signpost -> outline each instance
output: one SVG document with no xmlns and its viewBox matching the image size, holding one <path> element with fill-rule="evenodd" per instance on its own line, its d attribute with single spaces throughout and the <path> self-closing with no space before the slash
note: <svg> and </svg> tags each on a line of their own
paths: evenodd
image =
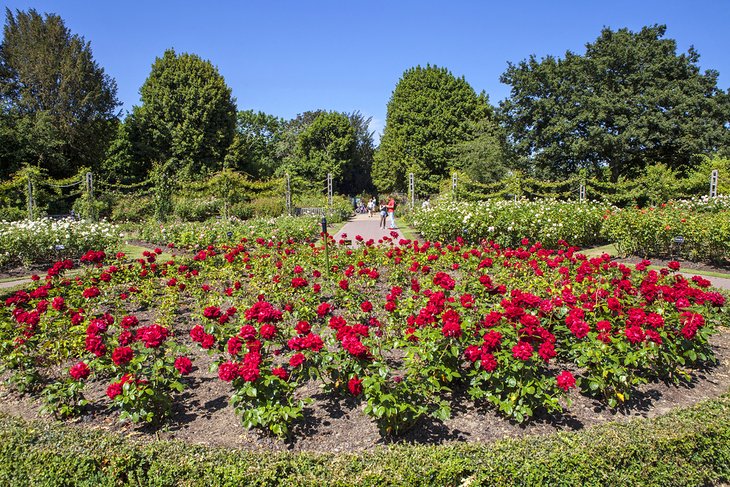
<svg viewBox="0 0 730 487">
<path fill-rule="evenodd" d="M 322 233 L 324 241 L 325 253 L 325 263 L 328 280 L 330 275 L 329 255 L 328 248 L 328 240 L 327 221 L 325 216 L 323 216 L 321 221 L 322 229 Z"/>
</svg>

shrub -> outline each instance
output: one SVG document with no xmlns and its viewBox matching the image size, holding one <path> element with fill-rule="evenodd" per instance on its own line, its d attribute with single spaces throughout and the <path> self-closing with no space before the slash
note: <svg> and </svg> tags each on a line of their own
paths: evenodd
<svg viewBox="0 0 730 487">
<path fill-rule="evenodd" d="M 515 202 L 490 200 L 478 202 L 439 202 L 429 209 L 417 210 L 413 218 L 414 225 L 426 239 L 448 241 L 461 237 L 470 242 L 477 242 L 483 239 L 492 240 L 504 246 L 518 246 L 523 238 L 541 242 L 547 247 L 555 247 L 561 239 L 575 245 L 586 246 L 600 242 L 600 232 L 603 216 L 609 206 L 598 203 L 561 202 L 556 200 L 520 201 Z"/>
</svg>

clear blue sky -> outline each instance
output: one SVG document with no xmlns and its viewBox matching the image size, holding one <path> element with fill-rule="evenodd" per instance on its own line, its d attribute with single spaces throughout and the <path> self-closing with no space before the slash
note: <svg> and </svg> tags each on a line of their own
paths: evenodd
<svg viewBox="0 0 730 487">
<path fill-rule="evenodd" d="M 595 0 L 468 1 L 390 0 L 368 1 L 156 1 L 31 1 L 5 0 L 4 7 L 58 13 L 72 31 L 90 41 L 95 59 L 118 83 L 118 95 L 126 111 L 139 102 L 138 90 L 148 75 L 153 60 L 171 46 L 178 52 L 192 52 L 215 64 L 231 88 L 240 109 L 255 109 L 289 119 L 306 110 L 323 109 L 349 112 L 357 110 L 374 119 L 372 130 L 382 131 L 390 95 L 405 69 L 429 63 L 448 68 L 457 76 L 464 76 L 477 92 L 486 91 L 494 105 L 509 95 L 508 87 L 498 82 L 509 61 L 518 62 L 532 54 L 562 56 L 566 50 L 583 53 L 585 44 L 596 39 L 602 27 L 638 29 L 645 25 L 667 24 L 667 37 L 677 40 L 679 53 L 694 45 L 700 55 L 700 68 L 720 71 L 719 88 L 730 88 L 730 57 L 726 32 L 730 24 L 730 0 L 701 1 L 657 0 Z"/>
</svg>

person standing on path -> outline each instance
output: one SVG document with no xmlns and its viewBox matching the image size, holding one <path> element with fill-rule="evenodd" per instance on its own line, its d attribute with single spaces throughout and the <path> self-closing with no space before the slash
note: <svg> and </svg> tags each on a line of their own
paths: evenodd
<svg viewBox="0 0 730 487">
<path fill-rule="evenodd" d="M 394 217 L 395 201 L 393 196 L 391 194 L 391 196 L 387 205 L 387 210 L 390 222 L 390 224 L 389 228 L 391 229 L 395 229 L 396 227 Z"/>
<path fill-rule="evenodd" d="M 385 205 L 381 205 L 380 208 L 380 217 L 379 228 L 383 228 L 384 229 L 386 228 L 387 208 Z"/>
</svg>

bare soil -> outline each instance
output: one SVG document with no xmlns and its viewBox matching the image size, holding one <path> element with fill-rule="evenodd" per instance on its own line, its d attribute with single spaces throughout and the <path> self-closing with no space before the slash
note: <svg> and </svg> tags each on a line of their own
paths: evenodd
<svg viewBox="0 0 730 487">
<path fill-rule="evenodd" d="M 305 410 L 305 418 L 294 425 L 290 440 L 284 441 L 256 431 L 245 430 L 228 402 L 231 386 L 219 380 L 215 372 L 209 371 L 210 357 L 197 347 L 190 347 L 196 368 L 185 380 L 189 387 L 177 397 L 172 416 L 165 425 L 157 429 L 118 421 L 118 411 L 109 408 L 105 392 L 108 381 L 97 380 L 88 384 L 85 393 L 91 404 L 81 418 L 67 423 L 73 426 L 115 432 L 141 439 L 147 438 L 176 439 L 196 444 L 269 451 L 287 451 L 346 452 L 369 450 L 387 443 L 439 444 L 452 441 L 486 443 L 505 438 L 547 434 L 556 431 L 574 431 L 610 421 L 625 421 L 637 417 L 651 418 L 665 413 L 674 408 L 689 406 L 706 399 L 720 396 L 730 390 L 730 330 L 723 328 L 711 340 L 718 363 L 701 370 L 691 371 L 691 380 L 678 385 L 656 382 L 643 385 L 622 410 L 611 410 L 596 401 L 573 390 L 569 396 L 572 402 L 561 414 L 539 416 L 522 425 L 506 420 L 487 407 L 475 407 L 464 391 L 456 390 L 451 398 L 453 411 L 452 418 L 444 422 L 429 418 L 423 419 L 399 438 L 383 437 L 375 423 L 362 412 L 363 404 L 354 398 L 336 399 L 322 393 L 316 383 L 306 384 L 299 393 L 314 400 Z M 38 398 L 16 395 L 4 387 L 0 389 L 0 412 L 29 419 L 52 420 L 39 414 L 41 403 Z M 66 368 L 48 372 L 56 375 Z M 188 332 L 178 329 L 181 338 Z"/>
</svg>

